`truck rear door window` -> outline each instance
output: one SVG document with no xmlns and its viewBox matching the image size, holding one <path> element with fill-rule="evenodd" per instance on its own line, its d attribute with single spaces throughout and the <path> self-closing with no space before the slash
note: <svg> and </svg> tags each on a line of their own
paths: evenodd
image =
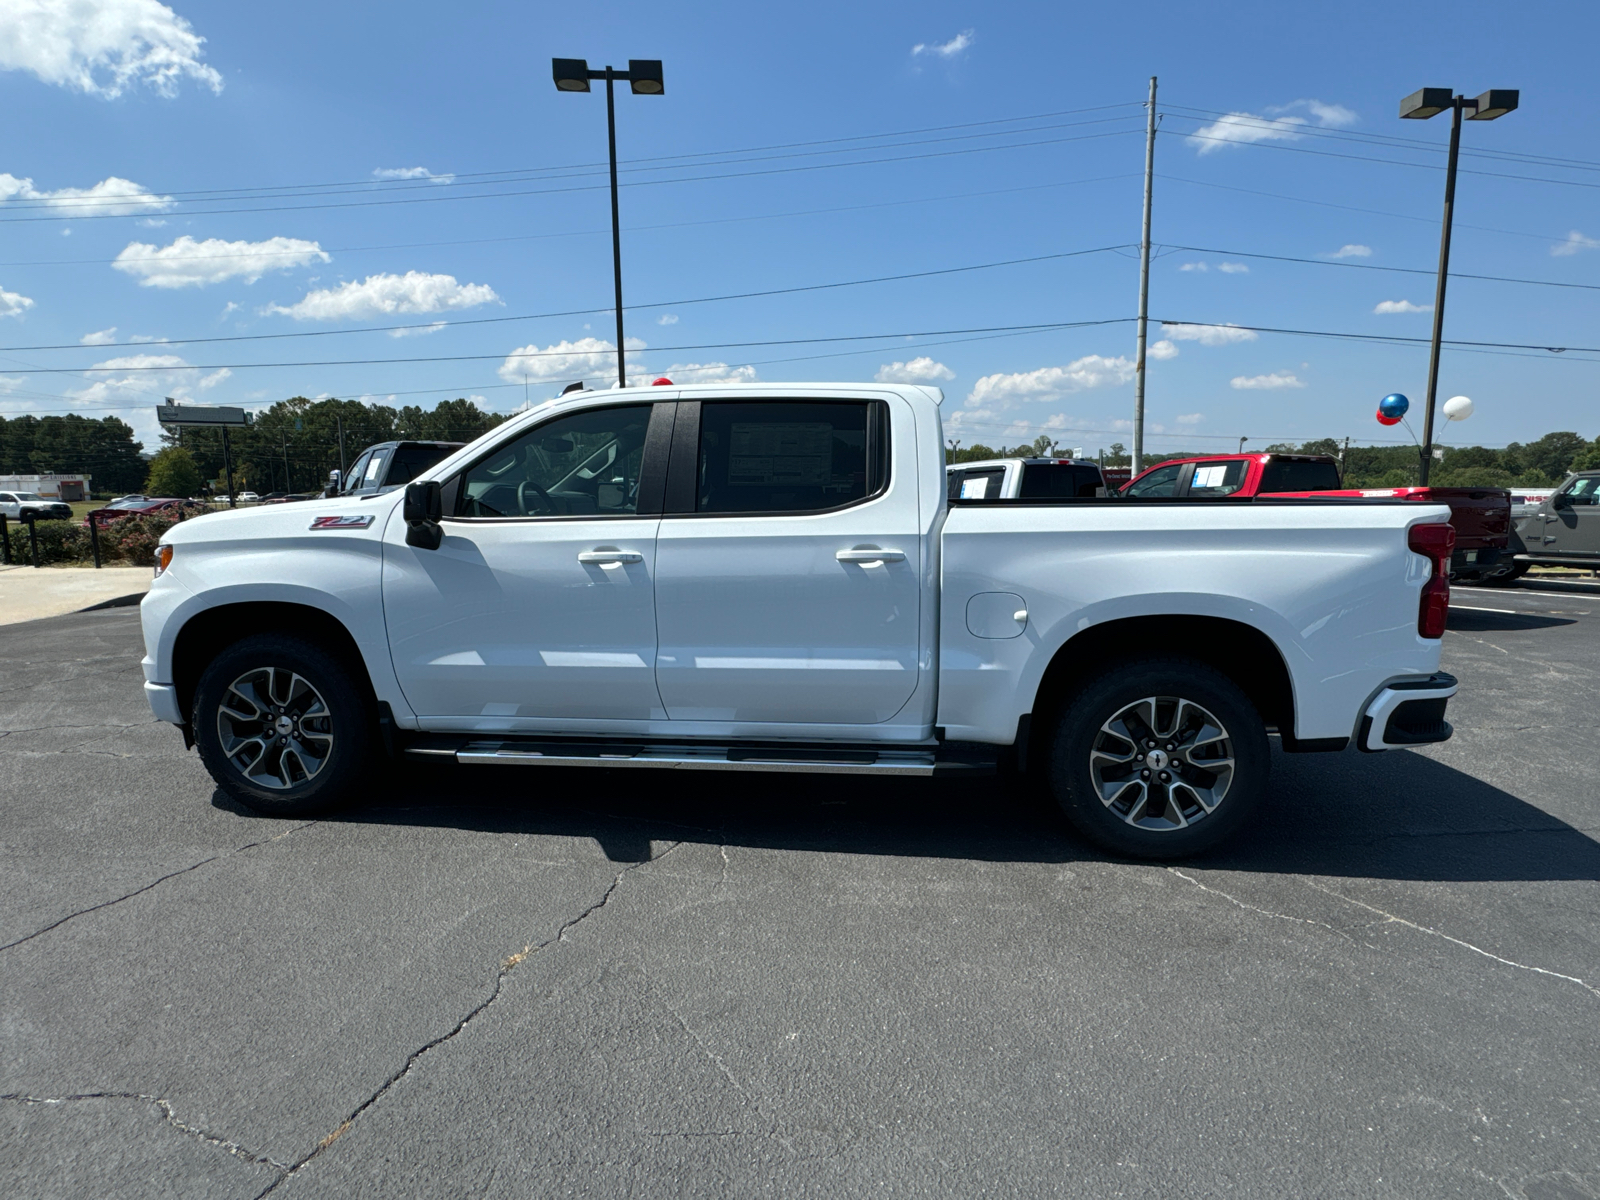
<svg viewBox="0 0 1600 1200">
<path fill-rule="evenodd" d="M 1258 492 L 1262 494 L 1288 492 L 1338 490 L 1341 486 L 1337 464 L 1330 462 L 1314 462 L 1274 459 L 1265 466 Z"/>
<path fill-rule="evenodd" d="M 1232 495 L 1244 485 L 1248 460 L 1238 459 L 1225 462 L 1196 464 L 1190 485 L 1188 495 L 1195 497 L 1212 497 Z"/>
<path fill-rule="evenodd" d="M 701 404 L 696 501 L 698 513 L 805 513 L 839 508 L 872 496 L 887 484 L 887 408 L 877 401 L 726 402 L 709 401 Z"/>
<path fill-rule="evenodd" d="M 1092 498 L 1101 484 L 1098 471 L 1094 468 L 1062 463 L 1032 463 L 1024 465 L 1019 496 L 1024 499 Z"/>
<path fill-rule="evenodd" d="M 1000 497 L 1003 490 L 1004 468 L 990 468 L 979 470 L 968 470 L 963 474 L 958 495 L 961 499 L 994 499 Z"/>
<path fill-rule="evenodd" d="M 385 487 L 409 483 L 453 452 L 453 447 L 422 445 L 403 445 L 395 451 L 390 469 L 384 481 Z"/>
<path fill-rule="evenodd" d="M 1131 497 L 1171 497 L 1176 495 L 1178 480 L 1183 467 L 1181 463 L 1154 469 L 1129 485 L 1125 494 Z"/>
</svg>

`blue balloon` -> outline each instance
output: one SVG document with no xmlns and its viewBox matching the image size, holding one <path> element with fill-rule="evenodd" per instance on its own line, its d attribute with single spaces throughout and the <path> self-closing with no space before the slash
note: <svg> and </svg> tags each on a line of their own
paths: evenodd
<svg viewBox="0 0 1600 1200">
<path fill-rule="evenodd" d="M 1409 408 L 1409 401 L 1403 394 L 1395 393 L 1387 396 L 1379 403 L 1378 411 L 1387 417 L 1397 420 L 1405 416 Z"/>
</svg>

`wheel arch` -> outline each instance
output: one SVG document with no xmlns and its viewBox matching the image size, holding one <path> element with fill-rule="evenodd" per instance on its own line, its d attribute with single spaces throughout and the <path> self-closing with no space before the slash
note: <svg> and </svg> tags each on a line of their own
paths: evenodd
<svg viewBox="0 0 1600 1200">
<path fill-rule="evenodd" d="M 1223 617 L 1192 615 L 1143 615 L 1102 622 L 1077 633 L 1058 648 L 1044 672 L 1034 699 L 1030 725 L 1041 730 L 1051 727 L 1058 712 L 1085 683 L 1120 662 L 1156 655 L 1176 655 L 1201 661 L 1235 682 L 1253 703 L 1268 728 L 1279 731 L 1288 747 L 1294 745 L 1295 709 L 1292 678 L 1280 649 L 1266 633 L 1246 623 Z"/>
<path fill-rule="evenodd" d="M 283 601 L 248 601 L 220 605 L 200 611 L 183 624 L 175 640 L 172 653 L 172 674 L 180 712 L 190 715 L 196 688 L 206 665 L 223 650 L 246 637 L 260 633 L 282 633 L 305 638 L 335 656 L 349 671 L 369 704 L 375 706 L 377 699 L 367 667 L 354 636 L 341 620 L 324 610 L 310 605 Z"/>
</svg>

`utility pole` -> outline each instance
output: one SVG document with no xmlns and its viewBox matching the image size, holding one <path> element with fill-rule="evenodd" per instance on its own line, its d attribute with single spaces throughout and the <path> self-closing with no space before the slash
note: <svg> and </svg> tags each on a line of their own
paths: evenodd
<svg viewBox="0 0 1600 1200">
<path fill-rule="evenodd" d="M 1151 76 L 1147 120 L 1147 134 L 1141 251 L 1139 309 L 1137 324 L 1135 403 L 1131 467 L 1133 475 L 1139 475 L 1143 454 L 1145 402 L 1147 332 L 1153 184 L 1153 158 L 1155 145 L 1157 77 Z"/>
<path fill-rule="evenodd" d="M 344 434 L 342 423 L 342 415 L 336 415 L 336 420 L 338 435 L 340 470 L 341 487 L 343 487 L 346 471 L 346 464 Z"/>
<path fill-rule="evenodd" d="M 231 461 L 230 445 L 227 426 L 223 426 L 222 431 L 222 442 L 225 470 L 228 486 L 228 499 L 230 508 L 236 507 L 236 496 Z"/>
<path fill-rule="evenodd" d="M 292 492 L 289 457 L 288 456 L 286 431 L 281 431 L 283 454 L 286 476 L 285 492 Z"/>
</svg>

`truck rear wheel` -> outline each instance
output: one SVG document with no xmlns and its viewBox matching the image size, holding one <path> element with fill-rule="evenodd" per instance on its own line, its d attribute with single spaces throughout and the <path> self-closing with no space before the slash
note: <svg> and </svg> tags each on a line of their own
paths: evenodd
<svg viewBox="0 0 1600 1200">
<path fill-rule="evenodd" d="M 280 634 L 260 634 L 239 641 L 216 656 L 198 680 L 191 723 L 199 753 L 213 779 L 233 798 L 262 815 L 299 816 L 328 811 L 350 798 L 373 752 L 372 712 L 347 667 L 315 642 Z"/>
<path fill-rule="evenodd" d="M 1057 722 L 1049 763 L 1050 788 L 1069 821 L 1088 839 L 1109 850 L 1136 858 L 1162 860 L 1186 857 L 1216 845 L 1235 833 L 1260 805 L 1271 763 L 1264 722 L 1249 698 L 1226 676 L 1199 661 L 1164 657 L 1120 665 L 1092 680 L 1070 700 Z"/>
</svg>

